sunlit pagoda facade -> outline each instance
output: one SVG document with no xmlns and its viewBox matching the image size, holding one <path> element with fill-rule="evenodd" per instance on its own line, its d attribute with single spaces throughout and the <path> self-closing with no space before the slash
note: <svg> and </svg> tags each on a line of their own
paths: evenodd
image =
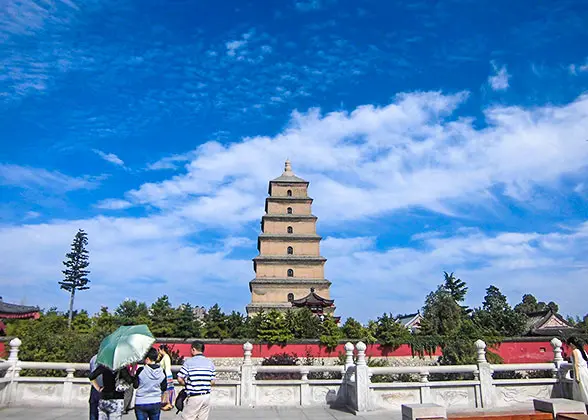
<svg viewBox="0 0 588 420">
<path fill-rule="evenodd" d="M 258 247 L 259 255 L 252 260 L 256 277 L 250 282 L 251 302 L 247 307 L 247 315 L 256 315 L 260 310 L 268 311 L 273 309 L 283 311 L 294 308 L 307 307 L 318 316 L 333 314 L 335 309 L 334 301 L 330 299 L 330 282 L 325 279 L 324 272 L 326 259 L 320 255 L 320 244 L 321 238 L 316 232 L 317 217 L 312 214 L 313 199 L 308 196 L 309 182 L 296 176 L 293 172 L 290 162 L 286 161 L 283 174 L 269 182 L 268 196 L 265 203 L 265 213 L 261 222 L 261 233 L 258 238 Z"/>
</svg>

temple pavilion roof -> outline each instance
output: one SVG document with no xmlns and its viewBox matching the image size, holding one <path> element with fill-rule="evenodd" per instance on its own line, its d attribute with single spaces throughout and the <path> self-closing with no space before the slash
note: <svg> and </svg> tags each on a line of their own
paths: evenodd
<svg viewBox="0 0 588 420">
<path fill-rule="evenodd" d="M 309 182 L 297 176 L 293 173 L 290 161 L 286 159 L 285 165 L 285 169 L 282 175 L 270 181 L 270 183 L 307 183 Z"/>
<path fill-rule="evenodd" d="M 27 306 L 9 303 L 3 301 L 0 296 L 0 319 L 28 319 L 32 318 L 37 319 L 40 315 L 38 307 L 34 306 Z"/>
<path fill-rule="evenodd" d="M 302 298 L 291 301 L 292 306 L 299 307 L 303 307 L 307 306 L 314 307 L 330 307 L 334 305 L 334 300 L 328 299 L 322 297 L 316 293 L 314 288 L 310 288 L 310 293 L 306 296 Z"/>
<path fill-rule="evenodd" d="M 575 328 L 560 315 L 550 308 L 546 310 L 531 313 L 527 313 L 526 335 L 537 336 L 551 336 L 553 335 L 564 336 L 581 331 Z"/>
</svg>

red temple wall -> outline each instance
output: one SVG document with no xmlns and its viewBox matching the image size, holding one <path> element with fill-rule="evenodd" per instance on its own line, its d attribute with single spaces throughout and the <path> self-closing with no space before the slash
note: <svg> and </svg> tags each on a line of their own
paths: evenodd
<svg viewBox="0 0 588 420">
<path fill-rule="evenodd" d="M 506 363 L 535 363 L 550 362 L 554 359 L 551 344 L 547 339 L 543 341 L 517 341 L 501 343 L 496 349 L 489 349 L 500 355 Z M 264 358 L 283 353 L 296 354 L 300 359 L 309 355 L 314 358 L 327 357 L 336 357 L 340 354 L 345 352 L 343 343 L 332 352 L 327 352 L 326 349 L 315 343 L 300 343 L 283 346 L 262 344 L 253 344 L 252 357 L 257 358 Z M 208 357 L 215 358 L 243 358 L 243 345 L 235 343 L 207 342 L 205 352 Z M 378 345 L 368 345 L 366 352 L 367 357 L 411 357 L 410 345 L 403 345 L 396 350 L 386 351 Z M 173 350 L 177 350 L 182 357 L 190 357 L 190 342 L 172 342 L 161 339 L 158 343 L 167 343 Z M 0 345 L 0 357 L 7 358 L 9 349 L 8 340 L 1 340 Z M 434 354 L 434 356 L 441 356 L 439 349 Z"/>
</svg>

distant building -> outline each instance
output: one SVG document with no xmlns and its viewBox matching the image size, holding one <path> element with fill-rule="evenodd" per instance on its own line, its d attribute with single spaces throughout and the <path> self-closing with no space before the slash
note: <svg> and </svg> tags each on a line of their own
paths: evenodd
<svg viewBox="0 0 588 420">
<path fill-rule="evenodd" d="M 203 320 L 207 312 L 204 306 L 197 306 L 193 308 L 194 319 Z"/>
<path fill-rule="evenodd" d="M 396 321 L 407 328 L 413 333 L 417 332 L 420 328 L 421 322 L 423 318 L 419 312 L 411 314 L 402 315 L 397 318 Z"/>
<path fill-rule="evenodd" d="M 38 319 L 40 316 L 40 311 L 38 307 L 34 306 L 27 306 L 9 303 L 3 301 L 2 297 L 0 297 L 0 335 L 5 335 L 5 325 L 3 320 L 12 319 Z"/>
<path fill-rule="evenodd" d="M 317 217 L 312 214 L 311 207 L 313 199 L 308 196 L 308 188 L 309 182 L 296 176 L 293 172 L 290 161 L 286 161 L 284 171 L 281 176 L 270 181 L 265 206 L 265 213 L 261 222 L 261 233 L 258 238 L 259 255 L 252 260 L 256 277 L 250 282 L 251 302 L 246 308 L 248 316 L 254 315 L 263 310 L 273 310 L 285 311 L 294 307 L 306 306 L 319 316 L 333 313 L 335 309 L 334 302 L 330 298 L 329 288 L 331 284 L 324 276 L 325 258 L 320 255 L 320 244 L 321 238 L 316 232 Z"/>
<path fill-rule="evenodd" d="M 555 312 L 550 308 L 545 310 L 526 314 L 528 318 L 526 325 L 526 330 L 524 334 L 528 336 L 568 336 L 574 334 L 581 333 L 581 331 L 577 329 L 564 319 L 562 316 Z"/>
</svg>

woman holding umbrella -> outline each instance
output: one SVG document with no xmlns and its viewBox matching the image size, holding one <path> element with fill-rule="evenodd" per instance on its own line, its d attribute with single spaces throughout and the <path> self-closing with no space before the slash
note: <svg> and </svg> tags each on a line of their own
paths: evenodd
<svg viewBox="0 0 588 420">
<path fill-rule="evenodd" d="M 146 325 L 120 326 L 116 331 L 105 338 L 101 343 L 97 358 L 98 368 L 89 376 L 93 386 L 101 392 L 101 400 L 99 404 L 99 420 L 120 420 L 124 409 L 124 398 L 126 390 L 132 387 L 133 379 L 126 367 L 142 360 L 155 341 L 153 336 Z M 99 387 L 95 379 L 102 375 L 103 387 Z"/>
<path fill-rule="evenodd" d="M 100 393 L 101 397 L 98 404 L 99 420 L 117 420 L 121 419 L 123 410 L 125 390 L 116 385 L 123 381 L 128 384 L 132 384 L 133 380 L 125 367 L 114 371 L 103 365 L 99 365 L 91 374 L 89 378 L 92 382 L 92 386 Z M 103 387 L 99 386 L 97 380 L 98 376 L 102 376 Z"/>
</svg>

